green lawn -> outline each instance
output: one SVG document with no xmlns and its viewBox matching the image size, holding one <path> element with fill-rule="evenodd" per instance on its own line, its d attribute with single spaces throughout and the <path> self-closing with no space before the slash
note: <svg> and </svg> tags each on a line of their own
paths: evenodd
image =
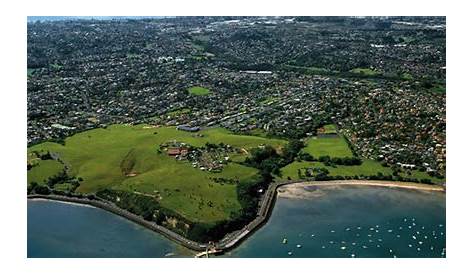
<svg viewBox="0 0 474 274">
<path fill-rule="evenodd" d="M 401 78 L 404 80 L 412 80 L 414 79 L 412 75 L 410 73 L 404 72 L 403 74 L 402 72 Z"/>
<path fill-rule="evenodd" d="M 187 161 L 179 161 L 163 153 L 157 153 L 157 149 L 160 144 L 173 140 L 190 144 L 194 146 L 204 146 L 206 142 L 215 143 L 223 143 L 248 150 L 266 143 L 280 149 L 287 141 L 276 139 L 270 139 L 254 136 L 236 135 L 222 128 L 213 128 L 200 131 L 203 137 L 199 137 L 194 133 L 176 130 L 175 127 L 166 127 L 154 128 L 147 125 L 112 125 L 105 129 L 96 129 L 80 133 L 65 139 L 65 145 L 49 142 L 42 143 L 28 148 L 28 152 L 46 150 L 57 153 L 64 162 L 70 167 L 69 175 L 84 178 L 82 183 L 76 191 L 83 193 L 93 193 L 102 189 L 116 189 L 132 191 L 161 197 L 159 204 L 178 213 L 192 221 L 211 222 L 228 219 L 232 211 L 237 211 L 241 208 L 237 196 L 235 184 L 224 184 L 216 183 L 210 178 L 217 177 L 229 179 L 237 179 L 241 182 L 251 180 L 257 176 L 257 170 L 234 163 L 227 164 L 221 173 L 214 173 L 200 170 L 192 167 L 191 163 Z M 35 176 L 35 168 L 27 172 L 29 180 Z M 126 174 L 136 173 L 134 178 Z M 212 207 L 207 206 L 208 202 L 212 202 Z M 123 171 L 125 165 L 127 172 Z"/>
<path fill-rule="evenodd" d="M 58 70 L 62 68 L 63 66 L 56 63 L 52 64 L 51 63 L 50 67 L 56 70 Z"/>
<path fill-rule="evenodd" d="M 327 134 L 333 134 L 337 133 L 336 128 L 337 127 L 333 124 L 328 124 L 323 127 L 324 129 L 324 133 Z"/>
<path fill-rule="evenodd" d="M 380 73 L 374 70 L 367 68 L 356 68 L 349 71 L 352 73 L 357 74 L 365 76 L 375 76 L 380 74 Z"/>
<path fill-rule="evenodd" d="M 190 87 L 188 90 L 189 94 L 201 96 L 208 95 L 210 92 L 210 90 L 206 88 L 197 86 L 193 86 L 195 87 Z"/>
<path fill-rule="evenodd" d="M 66 192 L 73 190 L 73 185 L 69 183 L 59 183 L 54 185 L 54 189 L 59 191 Z"/>
<path fill-rule="evenodd" d="M 64 168 L 62 164 L 55 160 L 43 160 L 35 159 L 34 161 L 38 163 L 38 164 L 31 168 L 27 173 L 27 180 L 28 184 L 32 182 L 35 182 L 39 184 L 44 184 L 47 182 L 48 178 L 53 176 L 59 174 Z"/>
<path fill-rule="evenodd" d="M 334 137 L 329 136 L 325 137 L 314 137 L 310 138 L 307 142 L 307 146 L 302 150 L 308 153 L 317 158 L 321 156 L 340 157 L 353 157 L 352 153 L 345 139 L 339 136 Z"/>
<path fill-rule="evenodd" d="M 442 94 L 446 93 L 446 86 L 444 85 L 436 85 L 436 86 L 430 89 L 432 91 L 436 93 L 442 93 Z"/>
<path fill-rule="evenodd" d="M 323 74 L 334 73 L 338 73 L 338 71 L 332 71 L 328 69 L 319 67 L 310 67 L 291 65 L 284 65 L 288 68 L 293 69 L 305 70 L 307 73 L 316 74 Z"/>
<path fill-rule="evenodd" d="M 36 69 L 31 68 L 27 68 L 27 75 L 30 76 L 33 74 Z"/>
</svg>

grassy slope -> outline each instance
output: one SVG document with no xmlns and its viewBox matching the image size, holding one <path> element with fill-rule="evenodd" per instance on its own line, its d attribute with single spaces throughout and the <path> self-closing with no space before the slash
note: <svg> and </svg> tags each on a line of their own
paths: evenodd
<svg viewBox="0 0 474 274">
<path fill-rule="evenodd" d="M 202 96 L 202 95 L 206 95 L 210 93 L 209 89 L 201 87 L 196 86 L 188 89 L 188 91 L 190 94 Z"/>
<path fill-rule="evenodd" d="M 84 178 L 78 192 L 90 193 L 106 188 L 131 190 L 154 195 L 159 193 L 162 198 L 160 202 L 164 206 L 175 211 L 192 220 L 212 222 L 228 218 L 231 211 L 236 211 L 240 209 L 237 197 L 235 185 L 214 183 L 209 177 L 236 178 L 247 179 L 256 174 L 257 170 L 236 164 L 227 165 L 221 173 L 211 173 L 193 168 L 188 161 L 178 161 L 163 153 L 159 155 L 156 151 L 159 144 L 173 140 L 190 144 L 194 146 L 203 146 L 206 142 L 215 143 L 222 142 L 237 147 L 249 149 L 265 143 L 280 148 L 286 141 L 251 136 L 235 135 L 224 129 L 216 128 L 200 131 L 205 137 L 194 137 L 193 133 L 178 131 L 173 127 L 151 128 L 144 128 L 144 125 L 131 126 L 125 125 L 114 125 L 104 129 L 97 129 L 79 133 L 66 139 L 66 146 L 49 142 L 30 147 L 28 151 L 41 150 L 48 150 L 58 153 L 63 160 L 71 167 L 70 175 Z M 127 165 L 132 173 L 137 173 L 136 177 L 128 177 L 123 173 L 121 168 L 125 157 L 128 161 Z M 207 204 L 210 200 L 214 204 L 211 208 Z M 198 206 L 201 199 L 205 206 Z"/>
<path fill-rule="evenodd" d="M 307 146 L 302 150 L 306 152 L 317 158 L 321 156 L 340 157 L 351 157 L 352 153 L 345 140 L 341 137 L 326 137 L 322 138 L 318 137 L 313 137 L 307 142 Z"/>
<path fill-rule="evenodd" d="M 27 180 L 28 184 L 32 182 L 36 182 L 39 184 L 45 184 L 48 178 L 53 176 L 56 175 L 61 172 L 64 168 L 62 164 L 55 160 L 40 160 L 42 161 L 38 161 L 38 165 L 34 166 L 32 169 L 27 172 Z"/>
</svg>

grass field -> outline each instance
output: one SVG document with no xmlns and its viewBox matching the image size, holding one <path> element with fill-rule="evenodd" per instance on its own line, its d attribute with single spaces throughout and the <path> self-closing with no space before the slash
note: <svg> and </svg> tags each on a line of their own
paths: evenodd
<svg viewBox="0 0 474 274">
<path fill-rule="evenodd" d="M 446 86 L 444 85 L 437 85 L 429 90 L 433 91 L 431 92 L 440 93 L 446 93 Z"/>
<path fill-rule="evenodd" d="M 349 71 L 352 73 L 357 74 L 365 76 L 375 76 L 380 74 L 380 73 L 374 70 L 367 68 L 356 68 Z"/>
<path fill-rule="evenodd" d="M 27 68 L 27 75 L 30 76 L 34 73 L 36 69 L 31 68 Z"/>
<path fill-rule="evenodd" d="M 337 127 L 333 124 L 328 124 L 323 127 L 324 129 L 324 133 L 327 134 L 333 134 L 337 133 L 336 128 Z"/>
<path fill-rule="evenodd" d="M 30 169 L 27 173 L 27 180 L 28 184 L 32 182 L 35 182 L 39 184 L 44 184 L 47 182 L 48 178 L 58 174 L 65 168 L 62 164 L 55 160 L 39 160 L 39 159 L 35 162 L 39 163 L 37 165 Z"/>
<path fill-rule="evenodd" d="M 338 71 L 332 71 L 328 69 L 319 67 L 310 67 L 300 66 L 290 65 L 286 65 L 284 66 L 291 69 L 295 69 L 304 70 L 308 73 L 313 74 L 323 74 L 338 73 Z"/>
<path fill-rule="evenodd" d="M 307 146 L 302 150 L 308 153 L 317 158 L 321 156 L 340 157 L 353 157 L 352 153 L 345 139 L 339 136 L 333 137 L 314 137 L 310 138 L 307 142 Z"/>
<path fill-rule="evenodd" d="M 223 143 L 248 150 L 263 144 L 271 145 L 279 149 L 287 142 L 277 139 L 270 139 L 254 136 L 235 135 L 223 128 L 215 128 L 199 131 L 204 136 L 199 138 L 196 134 L 177 130 L 173 127 L 165 127 L 155 128 L 145 125 L 114 125 L 104 129 L 96 129 L 80 133 L 66 139 L 64 146 L 56 143 L 47 142 L 30 147 L 27 152 L 42 150 L 54 152 L 70 167 L 69 175 L 84 178 L 77 191 L 83 193 L 93 193 L 99 190 L 108 188 L 126 190 L 146 195 L 152 195 L 158 198 L 162 206 L 170 209 L 182 215 L 192 221 L 211 222 L 228 219 L 232 211 L 237 211 L 241 208 L 237 199 L 236 184 L 216 183 L 210 178 L 237 179 L 241 182 L 245 180 L 253 180 L 257 175 L 257 170 L 234 163 L 227 164 L 221 173 L 214 173 L 200 170 L 192 167 L 191 163 L 187 161 L 179 161 L 163 153 L 157 153 L 158 146 L 163 143 L 174 140 L 196 146 L 204 146 L 206 142 L 215 143 Z M 47 173 L 42 161 L 39 166 L 28 171 L 28 182 L 38 177 L 37 173 Z"/>
<path fill-rule="evenodd" d="M 329 176 L 338 176 L 336 175 L 345 176 L 365 176 L 376 175 L 380 172 L 384 175 L 391 175 L 392 171 L 391 168 L 382 166 L 379 162 L 373 160 L 365 159 L 360 166 L 346 166 L 340 165 L 335 168 L 333 167 L 326 166 L 321 162 L 294 162 L 288 165 L 281 169 L 281 177 L 277 178 L 277 181 L 287 181 L 289 176 L 293 180 L 298 180 L 298 169 L 302 169 L 302 173 L 305 168 L 312 168 L 316 167 L 320 168 L 325 167 L 329 172 Z M 430 179 L 435 182 L 444 181 L 429 176 L 427 173 L 418 171 L 412 171 L 409 175 L 407 170 L 399 174 L 407 178 L 426 179 Z"/>
<path fill-rule="evenodd" d="M 404 80 L 413 80 L 414 78 L 410 73 L 404 72 L 403 74 L 402 72 L 401 78 Z"/>
<path fill-rule="evenodd" d="M 190 87 L 188 90 L 189 94 L 201 96 L 207 95 L 211 93 L 209 89 L 203 87 L 193 86 L 195 87 Z"/>
<path fill-rule="evenodd" d="M 62 68 L 64 66 L 55 63 L 53 64 L 51 64 L 50 67 L 56 70 L 58 70 Z"/>
</svg>

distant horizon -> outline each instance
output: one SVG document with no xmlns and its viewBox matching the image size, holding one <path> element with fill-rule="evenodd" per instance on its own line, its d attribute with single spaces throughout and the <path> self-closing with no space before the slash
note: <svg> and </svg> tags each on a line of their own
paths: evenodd
<svg viewBox="0 0 474 274">
<path fill-rule="evenodd" d="M 156 19 L 171 18 L 174 16 L 27 16 L 27 22 L 34 22 L 41 21 L 39 22 L 52 21 L 57 21 L 78 20 L 106 20 L 129 19 Z"/>
</svg>

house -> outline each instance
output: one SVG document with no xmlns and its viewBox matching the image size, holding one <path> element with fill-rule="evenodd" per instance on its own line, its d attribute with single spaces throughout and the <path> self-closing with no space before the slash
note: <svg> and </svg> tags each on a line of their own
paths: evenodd
<svg viewBox="0 0 474 274">
<path fill-rule="evenodd" d="M 168 148 L 167 151 L 168 155 L 171 156 L 176 156 L 181 154 L 181 149 L 178 147 L 171 147 L 173 148 Z"/>
<path fill-rule="evenodd" d="M 188 153 L 188 148 L 182 147 L 171 147 L 167 149 L 167 152 L 169 156 L 183 156 L 183 157 L 187 155 Z"/>
</svg>

